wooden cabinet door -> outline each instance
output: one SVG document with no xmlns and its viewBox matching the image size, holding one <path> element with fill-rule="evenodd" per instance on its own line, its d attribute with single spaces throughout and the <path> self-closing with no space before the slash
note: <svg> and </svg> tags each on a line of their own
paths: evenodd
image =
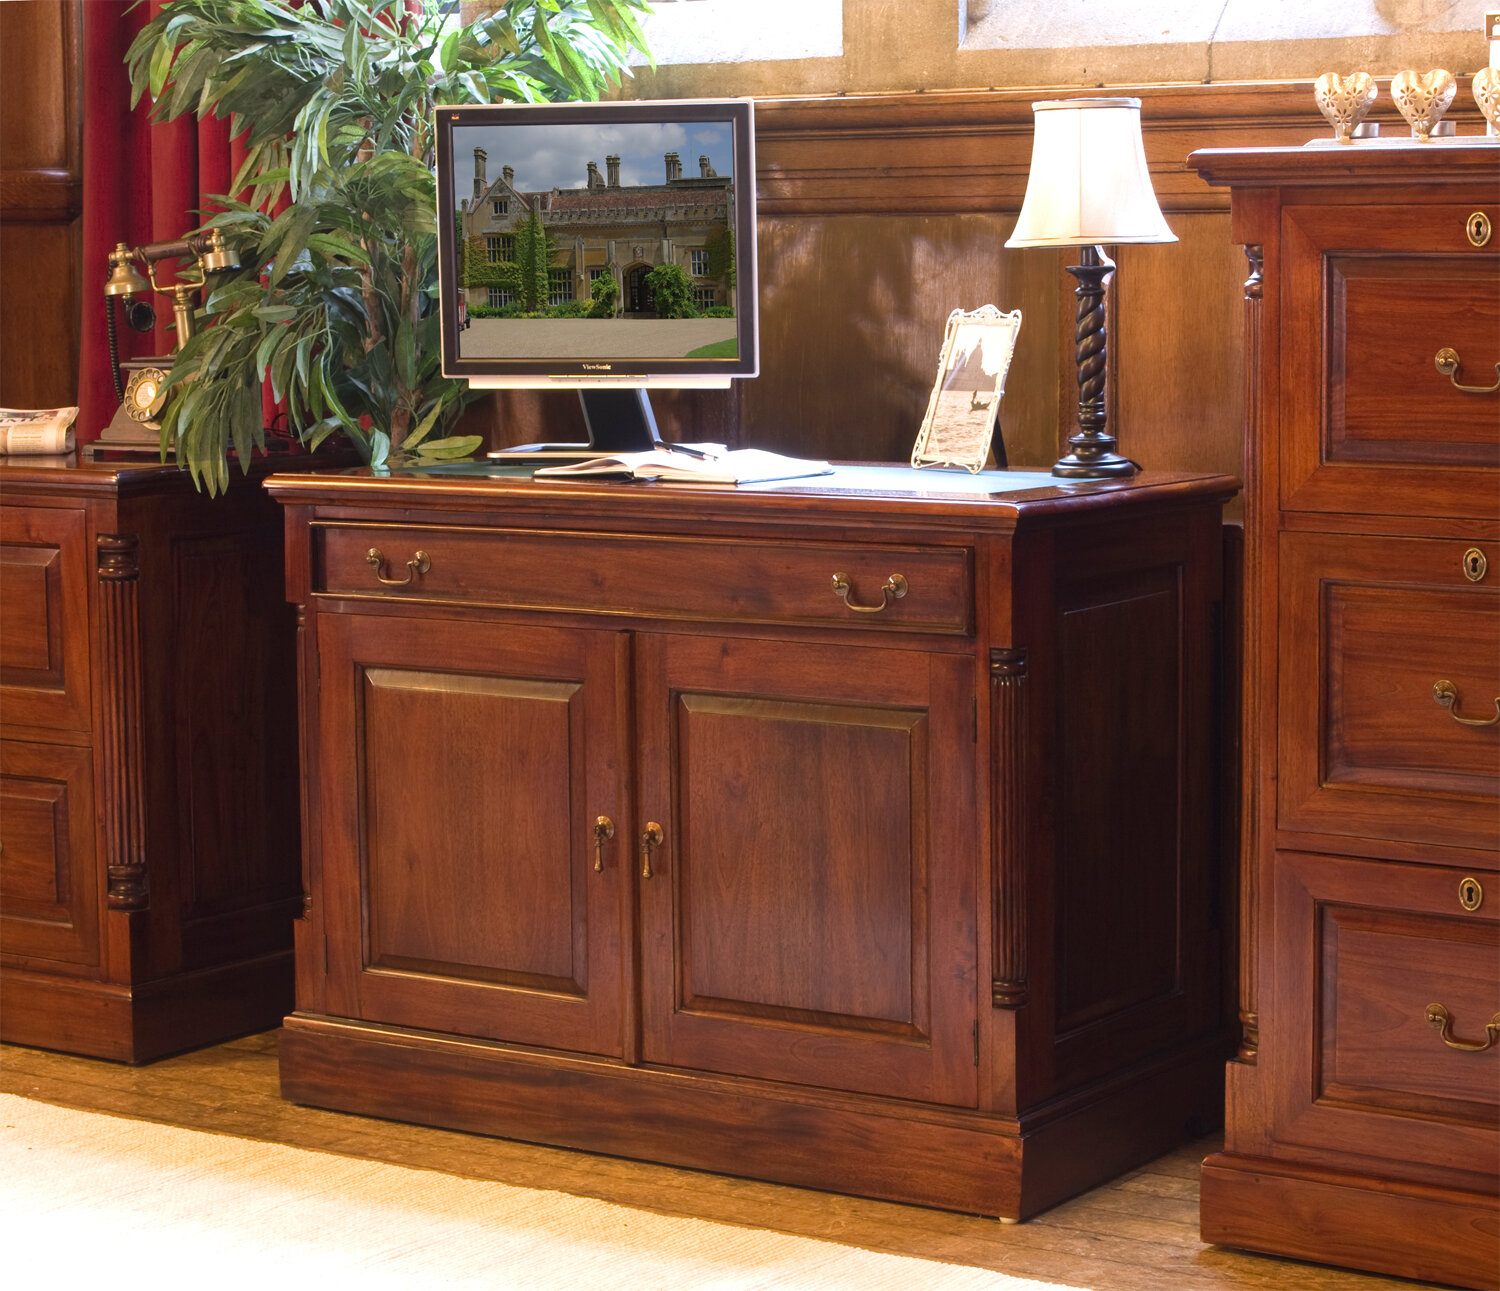
<svg viewBox="0 0 1500 1291">
<path fill-rule="evenodd" d="M 975 878 L 978 866 L 972 661 L 968 657 L 915 651 L 645 635 L 639 639 L 637 713 L 641 753 L 640 829 L 659 824 L 663 839 L 641 872 L 643 1054 L 647 1060 L 676 1066 L 966 1106 L 976 1104 Z"/>
<path fill-rule="evenodd" d="M 623 909 L 630 893 L 624 704 L 627 645 L 624 634 L 371 615 L 321 615 L 317 621 L 320 665 L 318 718 L 320 877 L 314 879 L 314 901 L 326 901 L 326 993 L 331 1011 L 356 1018 L 521 1043 L 615 1055 L 623 1053 Z M 594 823 L 602 815 L 622 831 L 596 852 Z"/>
</svg>

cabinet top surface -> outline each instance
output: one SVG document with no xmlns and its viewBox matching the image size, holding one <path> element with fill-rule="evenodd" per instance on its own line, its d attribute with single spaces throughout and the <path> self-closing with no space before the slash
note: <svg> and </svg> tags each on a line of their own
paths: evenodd
<svg viewBox="0 0 1500 1291">
<path fill-rule="evenodd" d="M 1424 144 L 1408 138 L 1377 138 L 1340 146 L 1330 138 L 1298 147 L 1200 149 L 1190 154 L 1188 162 L 1209 184 L 1243 186 L 1364 185 L 1374 183 L 1485 183 L 1493 187 L 1500 178 L 1500 139 L 1474 135 L 1437 139 Z M 1371 190 L 1370 200 L 1382 200 L 1379 190 Z"/>
<path fill-rule="evenodd" d="M 1023 516 L 1185 501 L 1227 500 L 1239 487 L 1238 480 L 1221 475 L 1146 472 L 1124 481 L 1069 482 L 1035 471 L 987 471 L 980 474 L 882 465 L 838 465 L 832 474 L 763 484 L 728 486 L 607 481 L 536 481 L 517 468 L 471 463 L 466 471 L 449 468 L 376 477 L 367 469 L 311 475 L 277 473 L 265 485 L 281 502 L 342 511 L 424 508 L 439 511 L 482 512 L 502 505 L 508 514 L 523 512 L 614 514 L 621 517 L 749 520 L 789 516 L 810 521 L 902 516 L 925 521 L 951 520 L 983 525 L 1012 523 Z"/>
</svg>

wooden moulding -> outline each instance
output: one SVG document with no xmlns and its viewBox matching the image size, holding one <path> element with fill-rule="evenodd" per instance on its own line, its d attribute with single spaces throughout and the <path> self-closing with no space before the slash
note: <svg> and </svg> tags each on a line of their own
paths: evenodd
<svg viewBox="0 0 1500 1291">
<path fill-rule="evenodd" d="M 268 1017 L 286 1008 L 292 998 L 292 952 L 287 950 L 136 985 L 113 983 L 7 968 L 0 976 L 0 1014 L 4 1019 L 2 1038 L 8 1043 L 62 1050 L 136 1065 L 264 1027 Z"/>
<path fill-rule="evenodd" d="M 299 1103 L 752 1178 L 1009 1219 L 1027 1218 L 1180 1144 L 1184 1117 L 1211 1123 L 1219 1110 L 1214 1078 L 1223 1061 L 1217 1038 L 1058 1100 L 1016 1120 L 979 1112 L 687 1071 L 628 1066 L 620 1062 L 298 1013 L 288 1018 L 278 1038 L 282 1097 Z"/>
<path fill-rule="evenodd" d="M 1201 1173 L 1202 1239 L 1210 1243 L 1488 1291 L 1500 1287 L 1500 1199 L 1494 1196 L 1312 1168 L 1268 1159 L 1220 1153 L 1206 1159 Z"/>
</svg>

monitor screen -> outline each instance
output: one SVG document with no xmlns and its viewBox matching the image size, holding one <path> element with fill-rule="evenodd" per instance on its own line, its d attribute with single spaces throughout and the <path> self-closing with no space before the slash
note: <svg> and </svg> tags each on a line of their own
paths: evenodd
<svg viewBox="0 0 1500 1291">
<path fill-rule="evenodd" d="M 753 108 L 750 100 L 459 106 L 439 109 L 436 119 L 440 300 L 444 373 L 483 388 L 606 383 L 686 387 L 724 384 L 758 372 L 756 293 Z"/>
</svg>

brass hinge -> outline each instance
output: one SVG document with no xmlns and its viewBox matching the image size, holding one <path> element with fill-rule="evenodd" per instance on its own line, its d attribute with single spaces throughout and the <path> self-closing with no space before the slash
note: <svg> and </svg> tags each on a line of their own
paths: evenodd
<svg viewBox="0 0 1500 1291">
<path fill-rule="evenodd" d="M 973 1023 L 973 1045 L 974 1065 L 978 1068 L 979 1062 L 979 1024 L 977 1020 Z"/>
</svg>

